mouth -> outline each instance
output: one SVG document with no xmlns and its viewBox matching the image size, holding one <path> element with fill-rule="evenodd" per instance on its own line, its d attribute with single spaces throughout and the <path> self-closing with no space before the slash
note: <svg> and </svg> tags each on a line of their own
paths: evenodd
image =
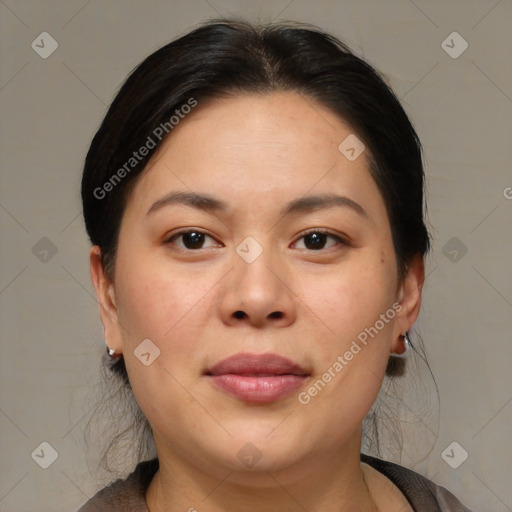
<svg viewBox="0 0 512 512">
<path fill-rule="evenodd" d="M 303 385 L 310 375 L 308 371 L 290 359 L 274 354 L 256 354 L 240 353 L 221 361 L 205 371 L 204 374 L 216 388 L 242 401 L 257 403 L 266 403 L 275 401 L 288 396 Z"/>
</svg>

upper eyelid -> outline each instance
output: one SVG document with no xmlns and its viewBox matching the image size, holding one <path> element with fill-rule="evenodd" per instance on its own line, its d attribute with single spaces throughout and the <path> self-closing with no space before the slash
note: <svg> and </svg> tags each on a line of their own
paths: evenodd
<svg viewBox="0 0 512 512">
<path fill-rule="evenodd" d="M 348 237 L 344 235 L 333 232 L 326 228 L 310 228 L 305 231 L 301 232 L 297 237 L 295 243 L 302 238 L 312 233 L 321 233 L 333 237 L 337 239 L 343 244 L 348 245 L 349 241 Z M 165 238 L 165 243 L 169 243 L 173 239 L 176 237 L 193 232 L 197 232 L 209 237 L 219 243 L 214 236 L 209 234 L 201 229 L 189 228 L 177 232 Z"/>
<path fill-rule="evenodd" d="M 301 239 L 309 234 L 314 233 L 319 233 L 327 235 L 337 239 L 342 245 L 350 245 L 350 238 L 345 235 L 336 233 L 326 228 L 311 228 L 299 234 L 297 241 Z"/>
</svg>

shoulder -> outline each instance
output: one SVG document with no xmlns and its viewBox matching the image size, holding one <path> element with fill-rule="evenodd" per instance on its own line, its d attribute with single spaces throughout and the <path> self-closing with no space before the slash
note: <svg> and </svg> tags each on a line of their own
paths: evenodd
<svg viewBox="0 0 512 512">
<path fill-rule="evenodd" d="M 114 481 L 99 491 L 82 506 L 77 512 L 148 512 L 145 500 L 145 492 L 151 480 L 158 469 L 159 466 L 157 458 L 150 460 L 141 462 L 136 466 L 135 470 L 124 479 L 119 479 Z"/>
<path fill-rule="evenodd" d="M 417 512 L 472 512 L 466 507 L 449 491 L 443 487 L 436 484 L 425 477 L 409 469 L 394 463 L 364 454 L 361 454 L 361 461 L 369 465 L 387 477 L 403 494 L 408 500 L 413 508 Z"/>
</svg>

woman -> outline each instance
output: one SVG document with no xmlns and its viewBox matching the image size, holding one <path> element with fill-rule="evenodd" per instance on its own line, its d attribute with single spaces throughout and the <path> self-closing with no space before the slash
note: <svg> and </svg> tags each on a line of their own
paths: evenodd
<svg viewBox="0 0 512 512">
<path fill-rule="evenodd" d="M 290 24 L 255 26 L 239 21 L 218 20 L 204 25 L 153 53 L 133 71 L 113 102 L 89 149 L 81 184 L 86 227 L 92 243 L 90 265 L 113 371 L 127 384 L 151 429 L 158 458 L 140 463 L 126 480 L 117 480 L 97 494 L 80 511 L 296 511 L 468 511 L 450 492 L 404 467 L 361 454 L 362 423 L 375 400 L 385 375 L 398 376 L 404 371 L 404 355 L 413 349 L 408 334 L 419 314 L 429 236 L 423 220 L 423 173 L 420 141 L 398 101 L 379 75 L 341 42 L 315 28 Z"/>
</svg>

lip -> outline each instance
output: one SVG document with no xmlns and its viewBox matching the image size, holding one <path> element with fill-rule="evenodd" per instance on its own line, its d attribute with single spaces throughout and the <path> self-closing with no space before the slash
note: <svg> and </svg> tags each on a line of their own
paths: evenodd
<svg viewBox="0 0 512 512">
<path fill-rule="evenodd" d="M 305 381 L 310 375 L 306 370 L 292 360 L 276 354 L 258 354 L 240 353 L 229 357 L 217 363 L 208 369 L 204 373 L 217 388 L 243 401 L 259 403 L 266 403 L 275 401 L 289 395 L 303 385 Z"/>
</svg>

